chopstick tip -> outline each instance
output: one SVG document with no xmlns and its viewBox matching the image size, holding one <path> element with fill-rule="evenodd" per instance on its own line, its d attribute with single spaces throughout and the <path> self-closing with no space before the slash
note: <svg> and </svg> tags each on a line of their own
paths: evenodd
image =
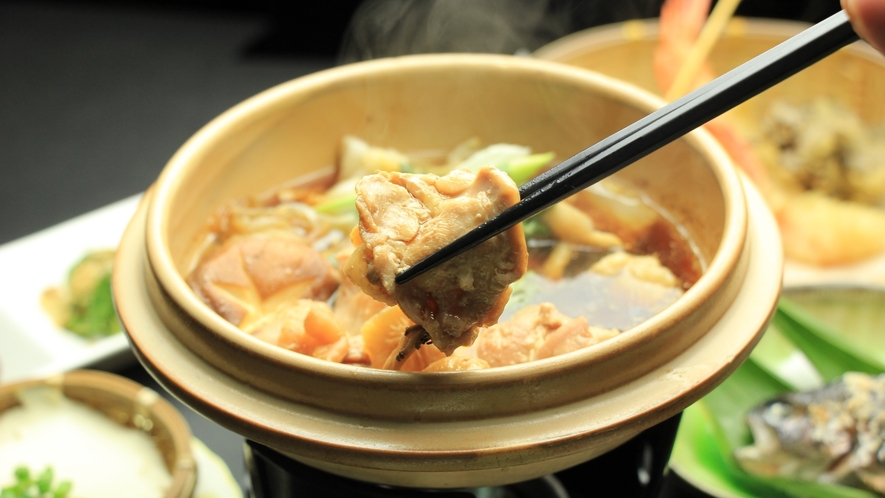
<svg viewBox="0 0 885 498">
<path fill-rule="evenodd" d="M 420 262 L 418 264 L 407 269 L 399 273 L 395 276 L 394 280 L 397 285 L 401 285 L 408 282 L 420 274 L 420 272 L 415 270 L 420 266 Z"/>
</svg>

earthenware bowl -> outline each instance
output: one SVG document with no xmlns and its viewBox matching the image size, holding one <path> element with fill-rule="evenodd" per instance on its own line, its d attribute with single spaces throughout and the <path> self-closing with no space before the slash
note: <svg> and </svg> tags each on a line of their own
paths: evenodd
<svg viewBox="0 0 885 498">
<path fill-rule="evenodd" d="M 693 133 L 620 172 L 621 179 L 641 189 L 688 231 L 706 265 L 702 278 L 675 303 L 648 321 L 596 346 L 542 361 L 481 371 L 428 374 L 382 371 L 326 362 L 279 348 L 243 333 L 200 302 L 184 281 L 209 214 L 227 199 L 260 193 L 298 176 L 322 171 L 334 164 L 342 135 L 351 134 L 382 146 L 408 150 L 454 146 L 468 138 L 522 144 L 566 158 L 662 105 L 660 99 L 631 85 L 576 68 L 526 58 L 467 54 L 414 56 L 365 62 L 324 71 L 276 86 L 232 108 L 201 129 L 177 152 L 142 202 L 119 247 L 113 283 L 117 309 L 137 357 L 161 384 L 196 410 L 225 427 L 309 465 L 349 477 L 393 485 L 442 488 L 494 485 L 525 480 L 569 467 L 607 452 L 650 426 L 673 416 L 721 382 L 749 353 L 765 327 L 779 294 L 782 262 L 777 229 L 754 190 L 741 179 L 720 147 L 704 132 Z"/>
<path fill-rule="evenodd" d="M 822 96 L 830 96 L 849 105 L 866 122 L 879 123 L 885 115 L 885 59 L 864 42 L 856 42 L 782 82 L 729 112 L 743 127 L 756 128 L 760 118 L 774 101 L 785 99 L 795 102 L 801 102 Z M 539 49 L 532 55 L 536 58 L 573 65 L 629 82 L 655 94 L 661 94 L 654 75 L 653 53 L 658 42 L 658 20 L 637 20 L 589 29 L 561 38 Z M 807 28 L 808 24 L 791 21 L 750 18 L 733 18 L 711 51 L 708 60 L 714 74 L 723 74 Z"/>
<path fill-rule="evenodd" d="M 820 99 L 831 99 L 845 106 L 871 127 L 880 127 L 885 120 L 885 58 L 864 42 L 859 40 L 773 87 L 727 113 L 729 121 L 742 136 L 752 143 L 761 137 L 760 124 L 774 102 L 801 104 Z M 588 29 L 557 40 L 537 50 L 533 57 L 587 69 L 629 82 L 656 94 L 661 94 L 655 79 L 654 52 L 659 40 L 659 28 L 657 19 L 631 21 Z M 801 22 L 755 18 L 733 18 L 711 51 L 708 60 L 713 74 L 723 74 L 802 31 L 810 25 Z M 824 285 L 885 285 L 885 253 L 852 262 L 819 266 L 787 258 L 785 265 L 784 286 L 789 287 Z M 807 238 L 790 239 L 789 233 L 783 239 L 788 254 L 806 252 Z M 776 195 L 768 195 L 769 206 L 780 201 Z"/>
<path fill-rule="evenodd" d="M 90 407 L 107 416 L 110 420 L 123 426 L 145 431 L 155 443 L 172 477 L 171 483 L 164 496 L 168 498 L 188 498 L 192 496 L 197 476 L 197 469 L 191 446 L 191 431 L 186 421 L 177 410 L 154 391 L 128 379 L 110 373 L 88 370 L 77 370 L 41 379 L 21 381 L 0 386 L 0 416 L 6 410 L 19 404 L 17 394 L 20 390 L 42 386 L 57 388 L 68 398 Z"/>
</svg>

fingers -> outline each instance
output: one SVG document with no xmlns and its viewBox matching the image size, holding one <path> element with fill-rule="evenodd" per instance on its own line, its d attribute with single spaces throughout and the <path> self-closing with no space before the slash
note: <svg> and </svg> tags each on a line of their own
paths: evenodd
<svg viewBox="0 0 885 498">
<path fill-rule="evenodd" d="M 854 29 L 858 35 L 879 51 L 885 54 L 885 0 L 841 0 L 842 7 L 848 15 Z"/>
</svg>

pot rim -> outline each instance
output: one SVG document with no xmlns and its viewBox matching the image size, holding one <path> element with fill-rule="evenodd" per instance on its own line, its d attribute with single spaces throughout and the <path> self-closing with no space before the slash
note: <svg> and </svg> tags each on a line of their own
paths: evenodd
<svg viewBox="0 0 885 498">
<path fill-rule="evenodd" d="M 530 56 L 538 59 L 563 63 L 570 58 L 587 50 L 587 41 L 593 41 L 593 51 L 611 45 L 622 44 L 625 40 L 634 41 L 655 41 L 659 35 L 659 22 L 658 18 L 632 20 L 602 25 L 580 30 L 557 39 L 535 50 Z M 774 38 L 780 40 L 793 36 L 810 27 L 811 23 L 791 20 L 762 18 L 750 18 L 737 16 L 732 18 L 722 34 L 722 38 Z M 881 60 L 883 56 L 862 39 L 848 45 L 845 49 L 857 52 L 860 56 Z"/>
</svg>

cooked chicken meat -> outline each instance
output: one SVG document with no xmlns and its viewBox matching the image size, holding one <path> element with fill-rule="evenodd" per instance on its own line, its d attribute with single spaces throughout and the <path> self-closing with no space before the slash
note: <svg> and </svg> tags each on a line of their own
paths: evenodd
<svg viewBox="0 0 885 498">
<path fill-rule="evenodd" d="M 591 327 L 583 316 L 573 319 L 561 313 L 550 302 L 528 307 L 516 313 L 512 319 L 489 327 L 481 332 L 475 346 L 477 356 L 485 360 L 491 367 L 513 365 L 563 354 L 589 346 L 620 334 L 617 329 L 606 329 L 598 327 Z"/>
<path fill-rule="evenodd" d="M 405 284 L 397 285 L 394 280 L 396 275 L 433 253 L 461 235 L 496 215 L 519 200 L 518 188 L 509 177 L 495 168 L 487 167 L 475 173 L 459 169 L 445 176 L 384 172 L 364 177 L 357 185 L 357 206 L 360 216 L 356 249 L 345 267 L 345 273 L 369 295 L 392 306 L 398 304 L 405 315 L 428 332 L 435 346 L 449 356 L 458 346 L 473 344 L 478 328 L 496 323 L 509 297 L 511 284 L 526 272 L 527 252 L 522 227 L 516 226 Z"/>
</svg>

